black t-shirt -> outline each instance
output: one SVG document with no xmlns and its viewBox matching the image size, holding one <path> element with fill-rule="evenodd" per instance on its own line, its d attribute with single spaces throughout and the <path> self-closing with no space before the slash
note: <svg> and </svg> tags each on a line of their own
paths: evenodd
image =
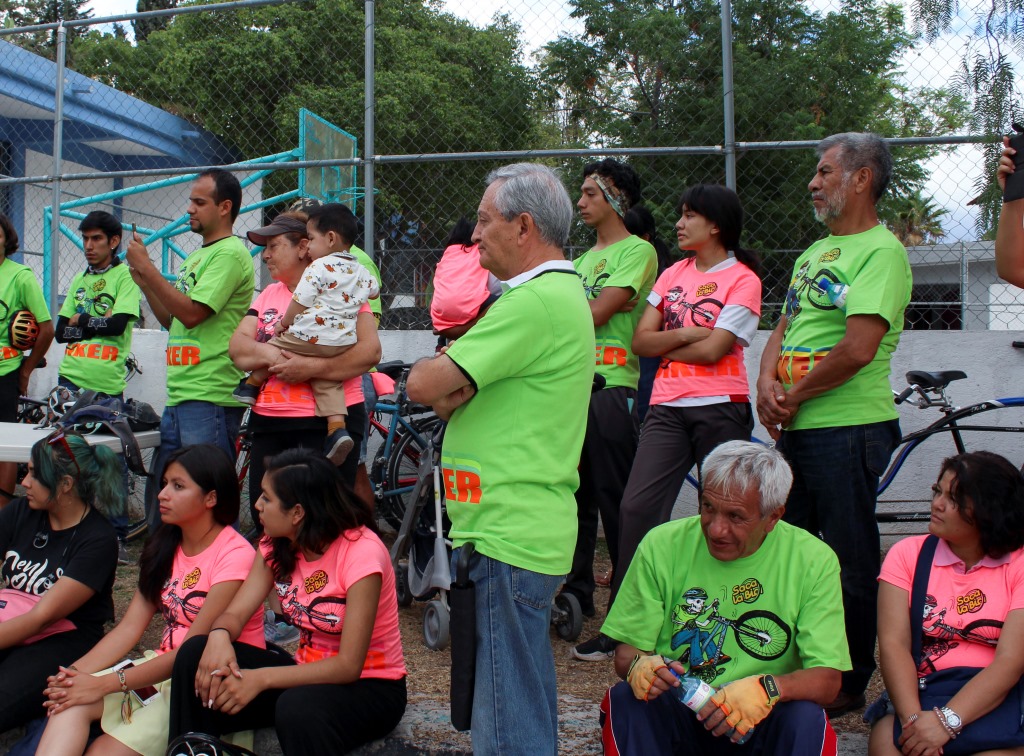
<svg viewBox="0 0 1024 756">
<path fill-rule="evenodd" d="M 101 628 L 105 622 L 113 620 L 114 614 L 112 591 L 117 559 L 118 547 L 114 530 L 101 513 L 93 507 L 79 524 L 59 531 L 51 530 L 47 512 L 30 509 L 26 498 L 17 498 L 0 511 L 0 552 L 3 556 L 0 587 L 10 588 L 41 597 L 62 575 L 73 579 L 96 591 L 86 602 L 66 617 L 79 629 Z M 47 534 L 46 543 L 36 548 L 43 540 L 42 534 Z"/>
</svg>

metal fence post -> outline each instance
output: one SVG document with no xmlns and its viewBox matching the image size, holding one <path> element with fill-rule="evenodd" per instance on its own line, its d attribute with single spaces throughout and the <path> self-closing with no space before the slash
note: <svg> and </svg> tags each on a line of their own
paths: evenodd
<svg viewBox="0 0 1024 756">
<path fill-rule="evenodd" d="M 969 262 L 967 256 L 967 246 L 962 240 L 959 244 L 960 250 L 960 267 L 959 274 L 961 314 L 961 330 L 973 330 L 968 327 L 967 319 L 970 311 L 968 299 L 969 293 Z"/>
<path fill-rule="evenodd" d="M 724 146 L 726 177 L 726 186 L 736 191 L 737 181 L 735 143 L 736 145 L 735 129 L 733 66 L 731 0 L 722 0 L 721 7 L 722 67 Z"/>
<path fill-rule="evenodd" d="M 50 232 L 49 259 L 44 259 L 44 266 L 49 263 L 49 275 L 46 281 L 46 297 L 52 316 L 58 312 L 60 228 L 61 218 L 60 212 L 63 139 L 63 116 L 67 30 L 61 22 L 56 28 L 56 65 L 54 130 L 53 141 L 53 174 L 55 178 L 53 185 L 52 202 L 52 211 L 50 215 Z"/>
<path fill-rule="evenodd" d="M 375 122 L 375 0 L 365 0 L 364 63 L 365 68 L 364 77 L 364 210 L 364 248 L 371 259 L 376 257 L 374 184 Z"/>
</svg>

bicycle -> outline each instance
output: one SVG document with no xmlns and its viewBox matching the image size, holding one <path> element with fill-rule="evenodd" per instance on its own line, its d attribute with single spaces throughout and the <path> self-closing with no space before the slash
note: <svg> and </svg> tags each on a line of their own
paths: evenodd
<svg viewBox="0 0 1024 756">
<path fill-rule="evenodd" d="M 429 408 L 409 401 L 404 389 L 411 365 L 403 363 L 384 363 L 378 366 L 379 371 L 397 379 L 393 399 L 379 397 L 369 418 L 371 436 L 375 430 L 383 439 L 374 457 L 369 472 L 370 482 L 374 493 L 377 517 L 396 530 L 400 528 L 418 478 L 421 453 L 427 448 L 430 437 L 440 420 Z"/>
<path fill-rule="evenodd" d="M 878 506 L 889 511 L 876 511 L 876 520 L 880 523 L 913 523 L 928 522 L 930 518 L 930 494 L 925 498 L 881 498 L 893 485 L 909 457 L 934 435 L 951 437 L 953 448 L 944 450 L 942 457 L 970 451 L 964 437 L 964 433 L 1024 433 L 1024 425 L 999 425 L 965 424 L 961 422 L 984 413 L 1015 407 L 1024 407 L 1024 397 L 1008 397 L 988 400 L 961 407 L 954 406 L 946 391 L 950 383 L 967 378 L 967 373 L 957 370 L 931 372 L 913 370 L 906 374 L 908 387 L 898 394 L 894 393 L 894 401 L 897 405 L 910 404 L 920 409 L 938 408 L 943 416 L 929 425 L 903 435 L 894 457 L 880 479 Z M 922 505 L 922 509 L 912 508 L 908 505 Z M 982 448 L 977 443 L 973 448 Z"/>
<path fill-rule="evenodd" d="M 281 598 L 282 607 L 286 614 L 292 616 L 288 609 L 294 609 L 296 615 L 300 613 L 305 614 L 309 619 L 311 624 L 320 631 L 330 634 L 341 635 L 346 606 L 346 599 L 332 596 L 326 596 L 315 598 L 307 606 L 297 601 L 297 586 L 293 586 L 290 592 Z"/>
<path fill-rule="evenodd" d="M 778 616 L 771 612 L 763 610 L 752 610 L 744 613 L 734 620 L 718 614 L 719 601 L 717 599 L 710 605 L 711 611 L 707 622 L 716 624 L 707 634 L 707 640 L 712 642 L 710 647 L 713 651 L 703 663 L 690 667 L 689 673 L 710 684 L 721 672 L 717 665 L 724 660 L 723 649 L 728 629 L 732 629 L 736 640 L 743 650 L 755 658 L 767 661 L 781 657 L 789 647 L 792 637 L 792 632 Z"/>
<path fill-rule="evenodd" d="M 33 424 L 37 428 L 52 428 L 75 402 L 77 393 L 63 386 L 55 386 L 47 395 L 46 399 L 37 399 L 27 396 L 19 396 L 19 405 L 16 422 Z M 127 531 L 124 537 L 125 542 L 132 542 L 144 536 L 147 531 L 145 503 L 146 476 L 140 475 L 129 469 L 126 472 L 126 512 L 128 520 Z M 129 354 L 125 364 L 125 380 L 130 381 L 134 376 L 144 374 L 141 366 L 133 354 Z M 153 448 L 140 449 L 145 469 L 150 470 L 154 452 Z M 23 471 L 19 468 L 18 479 L 24 478 Z"/>
</svg>

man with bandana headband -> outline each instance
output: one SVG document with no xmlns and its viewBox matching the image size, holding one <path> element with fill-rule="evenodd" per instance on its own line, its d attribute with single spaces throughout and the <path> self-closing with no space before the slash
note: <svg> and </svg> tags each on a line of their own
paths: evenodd
<svg viewBox="0 0 1024 756">
<path fill-rule="evenodd" d="M 571 573 L 567 577 L 563 591 L 576 595 L 586 616 L 594 615 L 594 583 L 593 564 L 599 513 L 602 521 L 614 573 L 618 556 L 618 529 L 619 507 L 638 444 L 639 424 L 636 406 L 636 392 L 639 376 L 639 361 L 630 346 L 644 303 L 656 279 L 658 258 L 652 245 L 628 231 L 622 216 L 641 200 L 641 181 L 632 168 L 611 158 L 585 165 L 578 208 L 584 223 L 598 233 L 594 247 L 573 262 L 581 278 L 593 318 L 596 336 L 595 370 L 605 379 L 605 386 L 591 396 L 586 434 L 580 464 L 580 484 L 576 497 L 579 528 Z M 584 660 L 608 659 L 614 651 L 615 642 L 600 635 L 573 648 L 574 657 Z"/>
</svg>

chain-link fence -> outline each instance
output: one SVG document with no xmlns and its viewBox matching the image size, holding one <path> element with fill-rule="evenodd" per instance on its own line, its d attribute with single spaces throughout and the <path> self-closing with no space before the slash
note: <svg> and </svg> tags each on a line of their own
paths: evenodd
<svg viewBox="0 0 1024 756">
<path fill-rule="evenodd" d="M 909 247 L 915 278 L 908 328 L 1024 328 L 1024 296 L 995 278 L 992 241 L 998 197 L 991 181 L 998 137 L 1017 113 L 1021 14 L 1000 0 L 909 0 L 894 5 L 872 0 L 748 0 L 722 4 L 708 0 L 582 0 L 542 3 L 519 0 L 366 3 L 353 0 L 257 0 L 119 16 L 94 0 L 95 19 L 80 19 L 85 5 L 61 4 L 64 19 L 1 10 L 0 61 L 0 175 L 0 209 L 11 217 L 52 299 L 59 299 L 83 262 L 76 245 L 78 220 L 89 210 L 106 208 L 147 235 L 169 274 L 198 241 L 183 222 L 190 170 L 244 162 L 246 212 L 236 226 L 237 233 L 262 224 L 301 193 L 347 201 L 366 222 L 363 245 L 377 260 L 383 277 L 384 328 L 427 328 L 430 282 L 450 229 L 460 216 L 474 217 L 487 170 L 512 160 L 541 159 L 563 169 L 569 193 L 577 195 L 583 165 L 609 153 L 629 161 L 637 168 L 661 238 L 672 242 L 677 200 L 685 186 L 700 182 L 733 182 L 745 204 L 745 243 L 761 252 L 765 261 L 765 305 L 769 322 L 780 309 L 795 256 L 825 231 L 813 218 L 806 186 L 815 169 L 814 143 L 831 132 L 868 129 L 891 138 L 897 171 L 881 216 Z M 580 221 L 571 233 L 571 254 L 587 248 L 594 236 Z M 721 33 L 723 12 L 731 18 L 728 35 Z M 139 8 L 171 5 L 140 0 Z"/>
</svg>

